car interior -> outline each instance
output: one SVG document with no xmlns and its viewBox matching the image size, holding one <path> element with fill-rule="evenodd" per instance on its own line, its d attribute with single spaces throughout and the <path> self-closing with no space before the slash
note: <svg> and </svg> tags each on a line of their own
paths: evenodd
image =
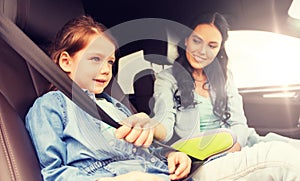
<svg viewBox="0 0 300 181">
<path fill-rule="evenodd" d="M 287 12 L 293 0 L 282 1 L 278 0 L 263 1 L 257 0 L 231 0 L 225 1 L 193 0 L 181 9 L 186 2 L 180 1 L 125 1 L 112 1 L 107 3 L 89 0 L 69 0 L 0 0 L 0 8 L 1 18 L 6 17 L 12 22 L 45 52 L 47 46 L 56 33 L 68 20 L 79 15 L 86 14 L 90 15 L 108 27 L 114 27 L 123 22 L 141 18 L 164 18 L 184 24 L 193 12 L 201 13 L 207 11 L 218 11 L 225 14 L 229 21 L 232 30 L 253 30 L 273 31 L 270 27 L 281 24 L 276 30 L 283 34 L 300 38 L 300 29 L 289 24 L 292 20 L 287 21 Z M 0 180 L 32 180 L 37 181 L 42 179 L 37 158 L 29 136 L 24 126 L 24 117 L 36 98 L 48 91 L 50 82 L 31 66 L 25 60 L 1 35 L 0 42 L 0 138 L 1 145 L 0 154 L 1 169 Z M 140 111 L 152 114 L 153 101 L 152 97 L 155 78 L 156 73 L 172 65 L 168 58 L 173 59 L 170 52 L 169 34 L 166 30 L 154 32 L 160 35 L 160 40 L 143 40 L 126 43 L 120 47 L 120 56 L 114 71 L 116 81 L 112 81 L 105 91 L 131 108 L 133 112 Z M 271 131 L 294 138 L 300 139 L 300 100 L 299 96 L 300 90 L 300 80 L 287 88 L 283 89 L 278 85 L 253 87 L 240 87 L 239 90 L 243 98 L 245 113 L 248 119 L 249 126 L 254 127 L 260 135 L 264 135 Z M 125 68 L 131 68 L 133 64 L 141 66 L 133 70 Z M 196 4 L 201 4 L 199 12 L 194 9 Z M 176 29 L 170 38 L 176 40 Z M 293 96 L 280 96 L 287 92 Z M 133 79 L 127 83 L 123 78 Z M 126 65 L 128 59 L 133 62 Z M 259 22 L 257 16 L 262 16 Z M 258 4 L 262 8 L 256 9 Z M 138 56 L 132 58 L 133 53 Z M 273 18 L 277 21 L 268 21 Z M 141 55 L 143 58 L 135 58 Z M 119 35 L 115 32 L 117 39 Z M 269 12 L 276 12 L 275 15 Z"/>
</svg>

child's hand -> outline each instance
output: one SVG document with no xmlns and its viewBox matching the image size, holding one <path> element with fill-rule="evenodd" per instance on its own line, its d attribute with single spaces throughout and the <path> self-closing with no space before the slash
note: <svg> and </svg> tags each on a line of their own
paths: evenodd
<svg viewBox="0 0 300 181">
<path fill-rule="evenodd" d="M 190 173 L 191 167 L 191 160 L 185 153 L 179 152 L 170 152 L 168 156 L 168 165 L 170 176 L 168 177 L 172 180 L 176 180 L 181 179 L 185 177 Z"/>
<path fill-rule="evenodd" d="M 128 142 L 132 143 L 137 146 L 149 147 L 151 144 L 153 140 L 154 135 L 155 127 L 158 124 L 150 118 L 147 114 L 143 113 L 138 113 L 131 116 L 126 119 L 121 123 L 122 125 L 121 127 L 117 129 L 115 133 L 117 138 L 126 140 Z"/>
</svg>

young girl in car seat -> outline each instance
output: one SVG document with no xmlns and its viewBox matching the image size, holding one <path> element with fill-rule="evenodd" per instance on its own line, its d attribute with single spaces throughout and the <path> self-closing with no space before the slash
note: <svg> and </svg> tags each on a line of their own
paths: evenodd
<svg viewBox="0 0 300 181">
<path fill-rule="evenodd" d="M 188 138 L 200 132 L 217 129 L 223 127 L 230 129 L 237 135 L 237 142 L 234 153 L 223 154 L 219 157 L 202 166 L 197 174 L 196 178 L 200 180 L 288 180 L 300 180 L 300 141 L 288 138 L 275 134 L 270 134 L 265 137 L 261 137 L 256 133 L 254 129 L 248 127 L 246 118 L 243 111 L 242 101 L 237 89 L 233 84 L 232 76 L 227 69 L 228 58 L 225 49 L 225 42 L 228 36 L 228 25 L 226 19 L 218 13 L 211 13 L 199 17 L 194 21 L 178 46 L 178 51 L 179 55 L 172 67 L 161 72 L 156 77 L 154 92 L 155 105 L 153 118 L 165 125 L 167 129 L 167 135 L 164 141 L 168 141 L 174 132 L 181 137 Z"/>
<path fill-rule="evenodd" d="M 36 150 L 40 163 L 43 179 L 51 181 L 58 180 L 85 180 L 122 180 L 174 180 L 186 177 L 190 171 L 191 160 L 186 154 L 178 152 L 171 152 L 167 156 L 156 154 L 156 149 L 147 149 L 151 143 L 154 135 L 160 137 L 159 133 L 164 133 L 160 129 L 159 124 L 155 123 L 144 114 L 131 115 L 130 111 L 118 101 L 102 92 L 112 78 L 112 67 L 115 61 L 116 42 L 104 26 L 96 22 L 88 16 L 81 16 L 67 23 L 58 34 L 51 50 L 51 57 L 63 71 L 67 73 L 69 77 L 83 89 L 90 98 L 96 101 L 95 94 L 102 94 L 102 98 L 97 102 L 109 115 L 124 125 L 119 128 L 115 129 L 89 115 L 77 106 L 59 90 L 49 92 L 37 99 L 26 116 L 26 127 L 29 132 Z"/>
</svg>

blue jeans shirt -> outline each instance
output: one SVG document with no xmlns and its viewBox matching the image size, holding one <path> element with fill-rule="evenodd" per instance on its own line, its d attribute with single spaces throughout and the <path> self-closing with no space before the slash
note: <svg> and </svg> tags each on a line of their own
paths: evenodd
<svg viewBox="0 0 300 181">
<path fill-rule="evenodd" d="M 37 99 L 29 111 L 26 117 L 26 127 L 30 135 L 37 152 L 44 180 L 61 180 L 65 181 L 69 180 L 76 181 L 85 180 L 95 180 L 102 177 L 111 177 L 133 171 L 141 171 L 156 174 L 168 181 L 168 169 L 165 160 L 158 156 L 154 156 L 149 149 L 138 147 L 116 138 L 110 131 L 115 129 L 107 129 L 108 125 L 92 117 L 77 106 L 60 91 L 52 91 Z M 130 113 L 126 107 L 112 98 L 106 96 L 113 105 L 118 105 L 114 112 L 123 116 Z M 94 99 L 94 95 L 88 94 Z"/>
</svg>

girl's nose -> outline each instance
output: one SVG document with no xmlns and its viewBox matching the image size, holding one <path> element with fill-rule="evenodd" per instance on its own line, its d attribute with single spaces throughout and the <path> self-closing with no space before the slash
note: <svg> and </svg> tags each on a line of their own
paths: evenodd
<svg viewBox="0 0 300 181">
<path fill-rule="evenodd" d="M 103 62 L 100 68 L 100 73 L 103 74 L 109 74 L 111 70 L 111 65 L 106 61 L 104 62 Z"/>
</svg>

